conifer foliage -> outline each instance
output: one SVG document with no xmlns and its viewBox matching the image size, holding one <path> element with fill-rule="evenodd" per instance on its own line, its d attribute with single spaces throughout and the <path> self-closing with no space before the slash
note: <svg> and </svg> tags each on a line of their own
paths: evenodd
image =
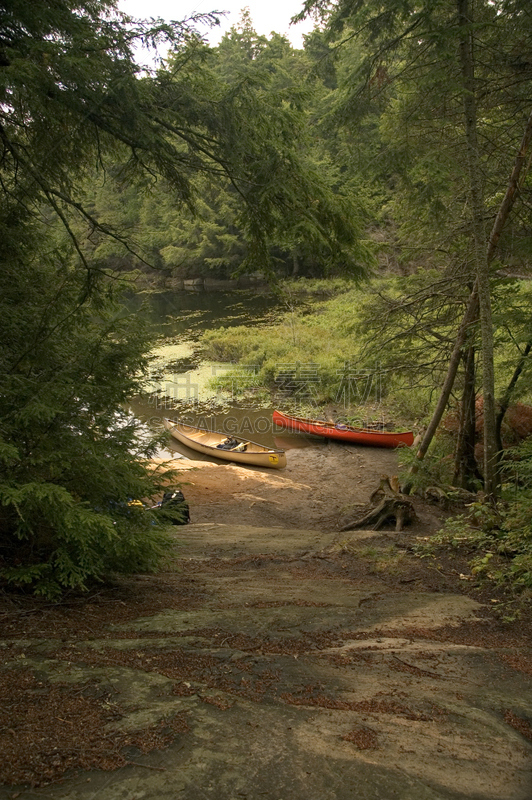
<svg viewBox="0 0 532 800">
<path fill-rule="evenodd" d="M 270 87 L 251 76 L 230 83 L 216 76 L 208 66 L 208 49 L 194 28 L 197 18 L 177 23 L 135 21 L 119 12 L 113 0 L 6 0 L 0 14 L 0 336 L 0 578 L 51 597 L 66 589 L 80 589 L 116 570 L 128 571 L 153 568 L 161 552 L 164 529 L 129 500 L 152 498 L 161 486 L 143 461 L 153 453 L 155 444 L 144 440 L 135 421 L 124 418 L 123 403 L 138 390 L 150 345 L 147 332 L 121 308 L 115 248 L 138 253 L 120 214 L 110 220 L 97 213 L 86 186 L 110 179 L 134 198 L 134 186 L 155 199 L 162 185 L 189 226 L 197 209 L 198 187 L 228 187 L 239 200 L 239 228 L 246 243 L 247 262 L 267 268 L 272 243 L 287 236 L 303 220 L 329 256 L 364 272 L 355 255 L 360 242 L 356 223 L 345 219 L 345 207 L 299 154 L 305 122 L 297 92 Z M 132 54 L 138 44 L 155 48 L 163 40 L 172 47 L 167 65 L 147 72 L 139 69 Z M 215 14 L 200 17 L 215 22 Z"/>
<path fill-rule="evenodd" d="M 139 91 L 129 43 L 140 36 L 152 42 L 160 36 L 178 37 L 179 31 L 145 26 L 135 29 L 114 14 L 112 4 L 63 0 L 28 4 L 14 0 L 3 5 L 0 32 L 0 190 L 2 201 L 0 220 L 0 572 L 2 580 L 52 598 L 66 589 L 82 589 L 114 572 L 152 569 L 162 554 L 165 528 L 152 524 L 149 513 L 129 504 L 130 499 L 152 497 L 159 489 L 157 476 L 146 469 L 143 459 L 153 453 L 154 443 L 142 443 L 137 424 L 126 419 L 121 405 L 137 389 L 149 346 L 147 334 L 135 319 L 127 319 L 114 297 L 118 288 L 100 264 L 91 263 L 85 242 L 91 217 L 75 195 L 78 180 L 113 148 L 129 146 L 132 170 L 158 166 L 175 177 L 169 159 L 164 164 L 162 139 L 149 141 L 134 116 Z M 80 218 L 85 224 L 84 236 L 80 236 Z"/>
<path fill-rule="evenodd" d="M 137 424 L 126 417 L 120 406 L 137 390 L 146 358 L 148 338 L 137 319 L 125 315 L 108 290 L 93 290 L 86 299 L 86 276 L 70 266 L 69 258 L 39 236 L 39 228 L 25 220 L 14 226 L 15 211 L 0 220 L 2 242 L 1 267 L 0 337 L 3 344 L 0 354 L 0 574 L 4 580 L 51 597 L 68 588 L 82 588 L 114 571 L 141 571 L 154 567 L 162 552 L 164 529 L 152 523 L 149 512 L 128 504 L 131 499 L 153 495 L 159 490 L 157 475 L 146 470 L 143 460 L 153 453 L 153 445 L 140 440 Z"/>
</svg>

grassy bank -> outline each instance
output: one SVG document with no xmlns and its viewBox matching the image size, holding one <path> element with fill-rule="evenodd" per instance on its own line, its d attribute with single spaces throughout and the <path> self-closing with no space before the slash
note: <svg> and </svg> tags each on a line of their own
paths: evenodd
<svg viewBox="0 0 532 800">
<path fill-rule="evenodd" d="M 251 327 L 241 326 L 206 332 L 202 341 L 205 358 L 234 364 L 236 368 L 217 381 L 220 388 L 233 390 L 242 398 L 254 396 L 268 397 L 285 408 L 307 412 L 326 411 L 338 419 L 342 418 L 357 423 L 384 419 L 400 426 L 419 424 L 426 409 L 427 400 L 416 390 L 406 371 L 398 371 L 386 353 L 377 354 L 368 347 L 368 339 L 363 330 L 376 287 L 361 288 L 347 281 L 328 283 L 328 298 L 319 282 L 298 282 L 283 286 L 282 293 L 285 310 L 274 324 Z M 418 395 L 413 403 L 413 393 Z"/>
</svg>

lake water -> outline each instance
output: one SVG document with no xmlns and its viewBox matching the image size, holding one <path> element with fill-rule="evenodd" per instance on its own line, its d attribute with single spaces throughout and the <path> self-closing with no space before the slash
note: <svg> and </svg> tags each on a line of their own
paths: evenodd
<svg viewBox="0 0 532 800">
<path fill-rule="evenodd" d="M 146 379 L 146 393 L 131 399 L 129 410 L 151 430 L 162 430 L 162 417 L 175 419 L 257 442 L 271 447 L 284 448 L 304 446 L 308 443 L 305 437 L 286 435 L 274 430 L 272 426 L 272 407 L 257 403 L 256 407 L 242 406 L 231 392 L 220 393 L 210 384 L 215 378 L 235 368 L 232 364 L 201 361 L 198 344 L 203 331 L 238 325 L 254 326 L 273 320 L 285 310 L 273 293 L 240 290 L 233 292 L 169 292 L 140 295 L 131 299 L 130 308 L 147 315 L 162 340 L 154 350 L 150 372 Z M 198 460 L 205 458 L 168 436 L 168 444 L 160 453 L 160 457 L 174 457 L 180 455 Z"/>
</svg>

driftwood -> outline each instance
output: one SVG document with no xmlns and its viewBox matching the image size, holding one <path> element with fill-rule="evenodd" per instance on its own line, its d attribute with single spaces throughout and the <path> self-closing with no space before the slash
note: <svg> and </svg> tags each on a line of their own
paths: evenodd
<svg viewBox="0 0 532 800">
<path fill-rule="evenodd" d="M 409 524 L 416 520 L 415 510 L 411 501 L 404 495 L 400 493 L 396 477 L 382 476 L 378 489 L 373 492 L 370 498 L 370 502 L 373 506 L 362 519 L 349 521 L 342 527 L 341 531 L 360 529 L 378 530 L 382 528 L 386 522 L 395 520 L 395 532 L 401 531 L 405 525 Z"/>
</svg>

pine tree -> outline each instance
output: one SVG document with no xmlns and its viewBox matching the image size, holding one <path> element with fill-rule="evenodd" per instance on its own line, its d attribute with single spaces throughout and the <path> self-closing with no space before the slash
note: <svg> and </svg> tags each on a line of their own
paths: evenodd
<svg viewBox="0 0 532 800">
<path fill-rule="evenodd" d="M 85 298 L 85 274 L 73 268 L 68 249 L 58 247 L 40 226 L 23 218 L 15 220 L 13 211 L 0 217 L 2 290 L 0 304 L 0 335 L 3 345 L 0 356 L 0 576 L 6 581 L 52 598 L 66 588 L 82 589 L 114 573 L 152 569 L 160 559 L 166 539 L 163 526 L 154 525 L 149 513 L 127 504 L 133 499 L 153 497 L 161 488 L 160 476 L 144 466 L 154 451 L 155 441 L 144 442 L 138 421 L 128 418 L 123 409 L 125 401 L 139 390 L 150 339 L 139 317 L 127 317 L 109 285 Z"/>
<path fill-rule="evenodd" d="M 354 38 L 364 43 L 366 55 L 353 73 L 350 87 L 346 85 L 342 107 L 345 120 L 363 116 L 378 98 L 383 104 L 382 131 L 394 154 L 395 173 L 390 176 L 409 200 L 403 212 L 411 242 L 418 248 L 420 239 L 434 252 L 438 246 L 442 262 L 462 264 L 464 281 L 476 285 L 481 334 L 483 392 L 486 406 L 484 476 L 486 492 L 493 496 L 496 486 L 495 385 L 488 244 L 489 217 L 498 211 L 494 198 L 504 194 L 511 164 L 529 113 L 524 96 L 531 69 L 525 58 L 516 69 L 515 36 L 518 27 L 521 41 L 531 42 L 530 18 L 525 2 L 475 3 L 474 12 L 467 2 L 363 2 L 359 0 L 342 0 L 331 9 L 328 26 L 338 45 Z M 462 343 L 452 351 L 451 361 L 455 366 L 461 359 Z M 305 8 L 330 9 L 329 2 L 307 2 Z M 462 333 L 470 329 L 478 314 L 473 308 Z"/>
</svg>

